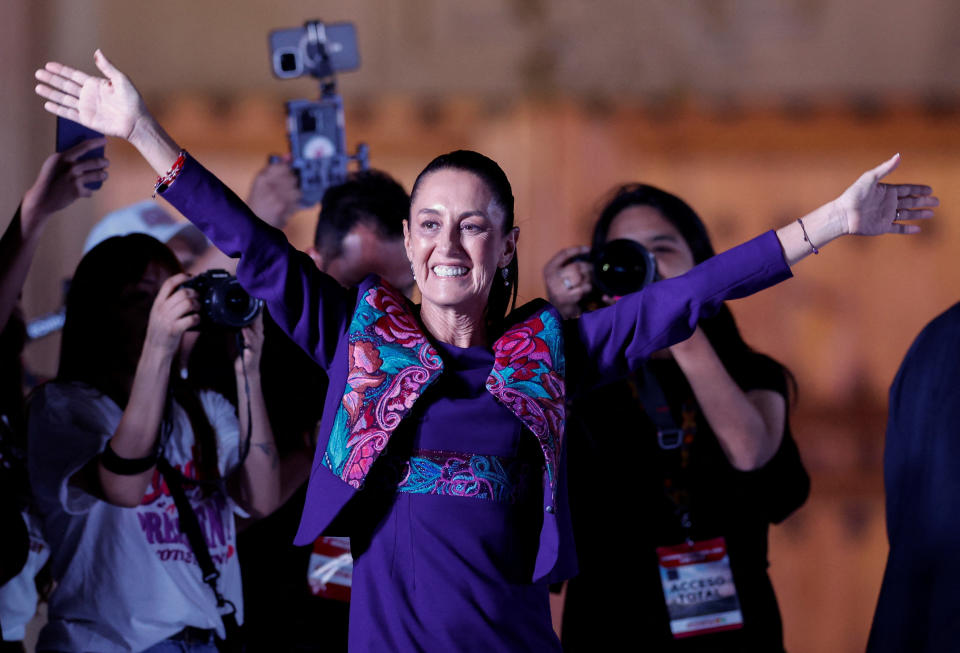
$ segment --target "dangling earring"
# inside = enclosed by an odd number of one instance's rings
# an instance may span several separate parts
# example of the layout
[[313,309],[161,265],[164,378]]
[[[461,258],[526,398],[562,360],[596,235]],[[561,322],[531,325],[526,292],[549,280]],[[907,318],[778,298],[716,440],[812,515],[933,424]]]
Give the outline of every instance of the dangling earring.
[[411,265],[411,275],[413,280],[416,281],[416,278],[414,268],[412,264]]
[[509,287],[510,283],[510,279],[509,278],[510,274],[508,268],[502,268],[501,273],[503,280],[505,286]]

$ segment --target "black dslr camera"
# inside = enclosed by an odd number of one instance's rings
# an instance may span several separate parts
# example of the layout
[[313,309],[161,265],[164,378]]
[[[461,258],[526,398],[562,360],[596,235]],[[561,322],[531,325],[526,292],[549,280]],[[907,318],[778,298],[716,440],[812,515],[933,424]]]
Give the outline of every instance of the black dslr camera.
[[193,289],[198,293],[201,308],[199,312],[201,319],[197,329],[216,327],[231,329],[239,329],[252,323],[262,308],[263,301],[250,296],[242,287],[234,276],[222,269],[215,269],[206,271],[182,283],[179,287]]
[[292,79],[308,74],[318,79],[321,97],[317,100],[296,99],[287,102],[287,128],[292,158],[291,166],[298,175],[303,206],[311,206],[321,200],[324,192],[328,187],[346,182],[349,161],[356,161],[360,169],[368,169],[369,151],[365,144],[358,145],[357,153],[351,156],[347,152],[342,98],[336,91],[335,72],[353,70],[360,67],[355,28],[352,23],[339,23],[327,25],[320,21],[309,21],[301,28],[277,30],[270,33],[269,40],[273,73],[279,79]]
[[652,253],[639,243],[629,239],[618,239],[608,241],[588,254],[574,258],[573,260],[585,260],[591,263],[593,270],[593,290],[580,301],[581,308],[586,312],[606,305],[602,297],[619,297],[637,291],[658,280],[656,261]]

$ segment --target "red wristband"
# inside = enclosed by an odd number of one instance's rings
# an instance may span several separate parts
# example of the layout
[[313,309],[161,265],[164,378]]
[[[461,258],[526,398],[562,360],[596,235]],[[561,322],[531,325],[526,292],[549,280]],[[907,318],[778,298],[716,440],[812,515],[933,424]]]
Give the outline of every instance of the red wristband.
[[155,198],[157,193],[162,193],[176,180],[183,168],[185,162],[186,152],[181,150],[177,158],[169,171],[165,175],[159,176],[155,185],[153,196]]

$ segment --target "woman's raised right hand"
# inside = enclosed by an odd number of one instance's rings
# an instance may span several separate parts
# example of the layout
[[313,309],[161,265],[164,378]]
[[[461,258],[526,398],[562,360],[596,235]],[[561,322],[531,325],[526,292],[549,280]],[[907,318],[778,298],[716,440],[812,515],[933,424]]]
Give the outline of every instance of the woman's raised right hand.
[[105,77],[95,77],[57,62],[47,62],[44,68],[36,71],[35,76],[41,83],[35,87],[36,93],[47,100],[43,107],[49,112],[74,121],[107,135],[117,136],[129,140],[138,122],[149,115],[140,94],[126,75],[113,66],[98,49],[94,54],[95,63]]
[[174,355],[178,350],[181,338],[186,331],[200,322],[199,311],[201,307],[197,299],[197,293],[192,289],[179,286],[191,277],[186,272],[171,276],[163,283],[152,306],[148,323],[145,347],[151,347],[166,355]]

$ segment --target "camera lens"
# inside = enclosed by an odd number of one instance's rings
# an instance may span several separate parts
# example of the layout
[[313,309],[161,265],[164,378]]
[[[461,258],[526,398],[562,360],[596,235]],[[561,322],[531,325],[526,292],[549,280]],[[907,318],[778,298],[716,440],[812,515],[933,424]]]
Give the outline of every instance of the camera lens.
[[284,72],[294,72],[298,69],[296,53],[292,52],[287,52],[280,55],[279,59],[280,69]]
[[246,292],[234,277],[224,283],[218,302],[220,310],[220,314],[217,321],[225,326],[234,327],[241,327],[250,324],[256,316],[260,308],[260,301],[252,297]]
[[225,293],[224,301],[226,310],[232,315],[238,316],[242,316],[246,313],[251,302],[250,296],[238,285],[231,285]]
[[601,249],[594,254],[594,271],[596,285],[604,294],[615,297],[622,296],[641,289],[654,281],[656,272],[656,263],[652,254],[636,241],[625,239],[618,239],[606,242]]

